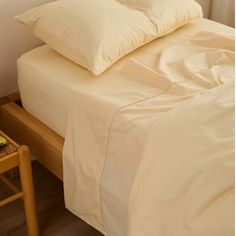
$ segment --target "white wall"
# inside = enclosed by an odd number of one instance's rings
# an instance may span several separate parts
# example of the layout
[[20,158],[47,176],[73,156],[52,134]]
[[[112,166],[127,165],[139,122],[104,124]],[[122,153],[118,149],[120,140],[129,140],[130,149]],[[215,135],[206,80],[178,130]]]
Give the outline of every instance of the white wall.
[[26,10],[44,3],[52,1],[53,0],[0,0],[0,97],[4,96],[17,91],[17,84],[16,61],[19,56],[30,49],[42,43],[38,40],[37,40],[21,25],[14,20],[13,16],[23,13]]

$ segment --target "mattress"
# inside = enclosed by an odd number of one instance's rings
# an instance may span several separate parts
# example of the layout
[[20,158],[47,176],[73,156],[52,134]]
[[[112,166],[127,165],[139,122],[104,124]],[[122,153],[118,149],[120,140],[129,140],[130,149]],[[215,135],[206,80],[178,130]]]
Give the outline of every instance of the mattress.
[[180,43],[194,35],[199,31],[209,30],[219,32],[232,33],[232,28],[220,24],[206,19],[199,19],[184,26],[167,36],[155,40],[131,53],[119,61],[104,73],[96,77],[86,70],[60,55],[48,46],[46,45],[36,48],[28,52],[19,58],[18,63],[18,84],[22,102],[24,109],[34,116],[63,137],[65,137],[68,117],[72,94],[74,90],[83,91],[90,90],[91,86],[109,78],[109,83],[112,83],[112,74],[119,70],[123,67],[126,62],[131,58],[151,68],[155,69],[154,61],[156,54],[163,49]]

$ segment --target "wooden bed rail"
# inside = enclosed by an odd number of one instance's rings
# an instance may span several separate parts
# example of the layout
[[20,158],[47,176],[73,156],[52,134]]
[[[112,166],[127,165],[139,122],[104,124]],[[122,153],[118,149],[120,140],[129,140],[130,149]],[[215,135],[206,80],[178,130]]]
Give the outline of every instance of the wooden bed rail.
[[1,110],[2,126],[3,131],[15,140],[20,144],[25,144],[29,146],[32,153],[42,165],[49,169],[49,171],[56,175],[59,179],[63,180],[62,158],[62,154],[64,139],[37,119],[27,112],[20,106],[15,102],[10,102],[1,106]]

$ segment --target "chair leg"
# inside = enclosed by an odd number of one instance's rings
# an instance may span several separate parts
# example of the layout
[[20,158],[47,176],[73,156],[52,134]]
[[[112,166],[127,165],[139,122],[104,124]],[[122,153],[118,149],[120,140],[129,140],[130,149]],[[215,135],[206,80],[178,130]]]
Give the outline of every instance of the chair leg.
[[19,162],[20,177],[21,179],[22,190],[24,193],[24,202],[25,210],[26,220],[28,227],[28,232],[29,236],[39,236],[38,224],[36,211],[35,198],[33,183],[32,174],[31,159],[30,161],[29,148],[26,146],[20,146],[19,150],[18,148]]

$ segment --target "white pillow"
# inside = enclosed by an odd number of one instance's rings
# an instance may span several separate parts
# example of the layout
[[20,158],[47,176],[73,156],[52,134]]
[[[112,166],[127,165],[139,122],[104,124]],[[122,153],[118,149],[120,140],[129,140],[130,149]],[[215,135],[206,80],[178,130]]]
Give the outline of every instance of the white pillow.
[[191,20],[202,16],[202,9],[194,0],[99,0],[59,0],[28,11],[21,15],[15,18],[27,27],[38,37],[64,56],[87,69],[96,75],[99,75],[121,57],[156,38],[166,34],[172,31]]
[[39,38],[45,42],[61,54],[69,59],[93,72],[96,75],[100,74],[120,58],[131,51],[156,38],[157,36],[155,27],[151,21],[141,12],[123,5],[119,2],[114,0],[59,0],[28,11],[20,16],[16,16],[16,19],[22,23],[27,27]]
[[197,2],[193,0],[117,0],[134,9],[139,10],[145,14],[155,25],[157,30],[158,35],[164,35],[169,33],[179,27],[185,24],[194,19],[203,17],[203,13],[201,7]]

